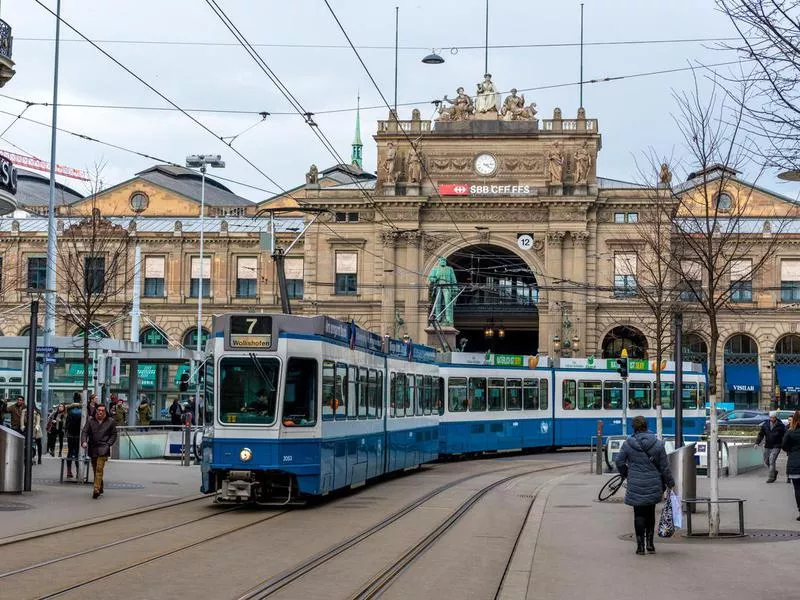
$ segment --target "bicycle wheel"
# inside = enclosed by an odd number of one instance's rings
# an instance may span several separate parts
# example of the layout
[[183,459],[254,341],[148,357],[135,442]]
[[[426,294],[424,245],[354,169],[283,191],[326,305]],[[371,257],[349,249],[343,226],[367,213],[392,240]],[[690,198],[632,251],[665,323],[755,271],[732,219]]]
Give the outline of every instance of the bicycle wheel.
[[616,475],[608,480],[601,489],[598,495],[598,500],[602,502],[613,496],[622,486],[624,480],[621,475]]

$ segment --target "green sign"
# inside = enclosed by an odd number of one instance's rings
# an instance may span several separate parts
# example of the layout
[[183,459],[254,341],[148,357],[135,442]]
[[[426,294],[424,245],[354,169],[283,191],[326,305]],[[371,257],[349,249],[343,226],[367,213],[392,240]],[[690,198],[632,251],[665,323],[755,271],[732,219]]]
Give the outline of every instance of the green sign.
[[492,363],[496,366],[511,366],[520,367],[524,365],[524,357],[520,355],[512,355],[496,354],[491,356],[493,357]]
[[649,371],[649,361],[645,359],[628,359],[628,367],[629,371]]

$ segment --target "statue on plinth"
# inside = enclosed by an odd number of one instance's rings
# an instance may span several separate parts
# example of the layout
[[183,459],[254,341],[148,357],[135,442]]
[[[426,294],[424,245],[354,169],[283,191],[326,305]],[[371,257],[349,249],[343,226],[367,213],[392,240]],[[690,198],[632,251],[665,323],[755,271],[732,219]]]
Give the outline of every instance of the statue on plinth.
[[407,164],[407,182],[417,184],[421,183],[422,177],[422,162],[420,157],[416,148],[413,148],[409,154]]
[[563,173],[564,155],[560,148],[560,144],[556,142],[548,154],[548,167],[550,183],[552,185],[561,185],[563,181]]
[[448,265],[444,257],[438,258],[438,265],[433,268],[428,278],[429,283],[433,298],[433,314],[436,320],[443,326],[452,327],[454,323],[454,314],[453,299],[456,293],[457,281],[453,268]]
[[500,96],[494,84],[491,80],[491,74],[484,74],[484,80],[477,84],[477,94],[475,102],[475,110],[480,113],[486,113],[493,110],[497,113],[500,100]]
[[659,182],[662,186],[667,187],[671,186],[672,174],[667,163],[662,163],[660,169],[659,178]]
[[382,164],[382,168],[384,176],[384,182],[388,184],[394,184],[397,180],[397,174],[395,170],[395,162],[397,149],[392,141],[388,141],[387,144],[383,162]]
[[318,184],[319,173],[316,165],[312,164],[309,170],[306,174],[306,184]]
[[587,142],[583,142],[585,143],[574,152],[575,172],[575,176],[574,180],[575,184],[586,184],[588,179],[589,170],[591,162],[591,156],[587,149]]
[[535,119],[536,109],[536,104],[532,103],[529,107],[525,107],[525,100],[524,95],[517,96],[517,88],[512,88],[509,96],[506,97],[503,103],[501,114],[503,120],[508,121],[520,120],[529,121]]
[[[471,119],[475,109],[471,97],[464,92],[464,87],[457,88],[457,95],[455,99],[451,100],[445,95],[439,109],[439,115],[437,120],[442,121],[461,121]],[[451,107],[446,107],[444,103],[449,103]]]

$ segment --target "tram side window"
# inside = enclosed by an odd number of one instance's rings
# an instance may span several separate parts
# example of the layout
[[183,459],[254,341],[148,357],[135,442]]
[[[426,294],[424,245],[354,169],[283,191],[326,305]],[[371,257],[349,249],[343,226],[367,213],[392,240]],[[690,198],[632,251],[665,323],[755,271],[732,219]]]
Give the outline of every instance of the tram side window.
[[436,397],[435,399],[438,412],[440,416],[444,414],[444,400],[445,396],[444,389],[444,379],[440,377],[437,378],[436,391]]
[[424,409],[424,381],[422,375],[416,375],[415,380],[415,414],[419,416],[423,415]]
[[545,379],[539,379],[539,400],[540,404],[539,408],[542,410],[546,410],[548,407],[548,381]]
[[391,417],[404,417],[404,408],[406,389],[406,376],[402,373],[391,373],[391,379],[392,383],[391,390]]
[[355,418],[357,415],[358,391],[358,367],[350,366],[348,367],[347,388],[347,407],[346,414],[348,418]]
[[522,410],[522,380],[518,379],[508,379],[506,382],[507,410]]
[[406,379],[406,397],[404,405],[405,407],[405,416],[413,416],[415,405],[418,400],[417,395],[417,391],[415,387],[415,377],[411,374],[407,374]]
[[489,378],[488,401],[488,407],[490,411],[502,411],[505,407],[505,380],[500,378]]
[[618,410],[622,408],[622,381],[605,381],[603,384],[603,408],[609,410]]
[[562,383],[562,408],[565,410],[574,410],[576,405],[576,382],[573,380],[564,380]]
[[699,393],[699,397],[698,408],[703,410],[706,406],[707,401],[706,394],[706,383],[702,381],[698,383]]
[[304,426],[308,427],[316,425],[317,371],[317,360],[308,358],[297,358],[293,357],[288,360],[284,395],[282,424],[287,427],[296,426]]
[[629,406],[631,409],[646,410],[651,408],[651,382],[641,382],[631,381],[629,384]]
[[328,419],[333,418],[337,408],[335,368],[335,364],[333,361],[323,360],[322,379],[322,411],[323,419]]
[[335,391],[334,416],[338,418],[346,418],[347,387],[347,366],[343,363],[336,363],[335,372]]
[[486,378],[469,378],[469,385],[468,406],[471,411],[485,411],[487,407],[486,392]]
[[377,417],[381,418],[383,414],[384,398],[384,391],[383,372],[377,370]]
[[682,384],[682,409],[693,410],[698,409],[698,402],[697,383],[691,382]]
[[523,384],[523,410],[535,410],[539,409],[539,396],[538,379],[524,379]]
[[663,410],[670,410],[674,408],[674,399],[673,395],[674,389],[674,382],[665,382],[661,381],[661,394],[660,398]]
[[[204,379],[205,391],[204,397],[205,407],[204,423],[213,423],[214,409],[214,368],[211,361],[205,363],[205,375]],[[2,416],[0,416],[0,422],[2,422]]]
[[367,398],[368,386],[368,370],[365,368],[359,368],[359,377],[358,381],[359,385],[358,406],[357,408],[359,417],[363,418],[367,416],[367,406],[368,402]]
[[219,401],[219,422],[230,424],[270,424],[274,422],[276,413],[278,380],[280,365],[278,359],[251,356],[246,357],[226,357],[221,359],[218,374],[220,382]]
[[375,418],[378,410],[378,396],[377,371],[370,369],[368,373],[367,402],[367,416],[370,418]]
[[468,403],[467,398],[467,382],[466,378],[448,378],[448,412],[462,412],[467,410]]
[[597,410],[601,409],[601,391],[602,385],[600,381],[579,381],[578,386],[577,405],[579,410]]
[[423,411],[425,415],[430,415],[432,411],[432,402],[433,394],[432,377],[427,375],[424,378],[424,386],[423,399],[424,411]]

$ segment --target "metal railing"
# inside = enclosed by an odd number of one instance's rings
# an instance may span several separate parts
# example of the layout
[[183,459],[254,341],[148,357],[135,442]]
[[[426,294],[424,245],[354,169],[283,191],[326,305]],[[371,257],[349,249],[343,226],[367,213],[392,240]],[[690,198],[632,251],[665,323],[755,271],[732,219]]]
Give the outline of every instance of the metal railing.
[[12,28],[7,22],[0,20],[0,54],[10,60],[12,57],[12,47],[13,43]]

